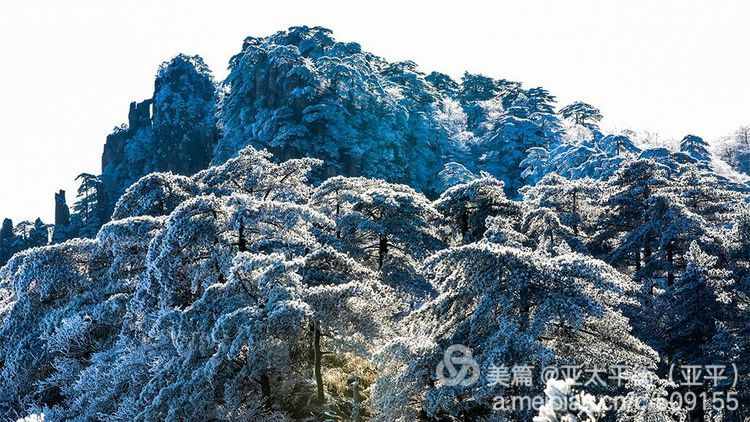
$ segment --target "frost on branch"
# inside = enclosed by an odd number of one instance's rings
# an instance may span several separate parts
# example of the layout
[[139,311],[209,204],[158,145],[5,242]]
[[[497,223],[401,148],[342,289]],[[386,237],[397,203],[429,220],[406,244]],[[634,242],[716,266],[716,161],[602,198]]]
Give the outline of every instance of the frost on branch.
[[598,402],[594,396],[585,392],[575,392],[573,379],[558,380],[552,379],[548,381],[544,391],[546,398],[546,402],[544,406],[539,409],[539,414],[533,418],[533,422],[583,421],[596,422],[602,411],[602,404]]
[[451,231],[452,240],[462,243],[468,243],[481,239],[487,229],[486,224],[487,217],[497,216],[507,220],[512,224],[519,221],[521,214],[521,208],[519,204],[507,198],[504,191],[504,183],[485,173],[481,177],[470,180],[465,183],[458,184],[447,189],[434,203],[435,208],[447,218]]
[[112,216],[113,220],[145,215],[156,216],[168,215],[183,201],[199,193],[199,186],[189,178],[169,173],[152,173],[140,179],[126,190],[117,202]]
[[[425,76],[413,61],[391,62],[363,51],[358,44],[337,42],[326,28],[295,27],[264,38],[247,37],[218,93],[202,60],[181,55],[160,68],[153,100],[132,105],[130,127],[121,127],[108,139],[102,176],[84,174],[82,196],[71,216],[61,200],[58,233],[94,235],[123,191],[111,220],[89,241],[76,240],[40,249],[48,241],[45,223],[3,221],[0,231],[0,262],[14,256],[0,272],[0,420],[32,415],[50,420],[349,420],[354,421],[533,420],[534,411],[492,409],[495,395],[541,395],[543,387],[487,385],[492,365],[581,365],[585,368],[625,365],[647,368],[620,387],[606,386],[590,392],[625,399],[626,406],[600,418],[638,421],[678,419],[686,413],[672,407],[660,410],[661,398],[677,390],[662,378],[670,364],[737,363],[740,374],[749,373],[750,223],[747,186],[716,171],[712,152],[699,137],[685,137],[679,152],[636,139],[633,131],[607,135],[597,126],[602,116],[595,107],[578,102],[556,113],[554,97],[543,88],[524,88],[520,83],[467,73],[459,82],[437,72]],[[471,349],[484,377],[475,385],[450,385],[435,374],[447,348],[460,343]],[[750,414],[748,377],[740,375],[737,386],[702,386],[690,390],[697,394],[737,393],[740,419]],[[729,418],[709,407],[698,407],[689,415],[692,420]],[[564,381],[557,391],[576,396]],[[573,417],[548,411],[538,417]],[[217,166],[204,168],[210,158]]]
[[[625,361],[637,365],[653,367],[656,359],[652,350],[632,336],[628,322],[619,312],[618,306],[634,287],[630,281],[602,262],[577,254],[567,254],[551,258],[528,251],[482,242],[440,251],[426,260],[424,270],[437,291],[437,296],[407,318],[403,336],[398,338],[384,351],[385,373],[376,386],[378,400],[374,405],[385,421],[414,418],[420,408],[431,417],[481,415],[491,407],[491,396],[501,392],[480,384],[468,387],[435,384],[433,365],[441,359],[444,348],[452,344],[462,344],[474,350],[485,374],[490,364],[510,366],[520,362],[540,367],[557,362],[575,362],[582,365],[605,366]],[[414,407],[408,403],[420,403]]]
[[238,156],[217,167],[212,167],[197,174],[192,178],[204,186],[204,192],[222,196],[234,193],[243,193],[259,200],[273,200],[300,203],[306,202],[310,194],[310,188],[307,182],[308,175],[313,169],[321,164],[320,160],[306,158],[289,160],[278,164],[271,162],[271,154],[265,151],[260,151],[247,147],[239,152]]

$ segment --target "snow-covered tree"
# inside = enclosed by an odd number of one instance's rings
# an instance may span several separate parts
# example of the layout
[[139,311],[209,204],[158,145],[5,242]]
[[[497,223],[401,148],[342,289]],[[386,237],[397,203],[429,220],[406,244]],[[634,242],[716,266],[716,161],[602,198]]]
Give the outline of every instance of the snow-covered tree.
[[491,174],[499,179],[504,181],[506,190],[509,195],[515,195],[520,187],[523,186],[521,163],[526,157],[526,153],[530,148],[545,146],[549,143],[549,139],[537,124],[530,119],[526,108],[518,107],[505,114],[497,120],[493,129],[489,131],[482,137],[476,140],[473,148],[478,168]]
[[[716,176],[689,167],[680,175],[671,175],[669,170],[650,160],[634,162],[610,181],[608,189],[611,194],[605,199],[609,210],[600,221],[600,230],[595,240],[595,245],[602,245],[602,241],[609,242],[610,253],[609,260],[620,265],[634,265],[641,274],[654,280],[664,276],[668,285],[673,283],[676,274],[683,265],[681,258],[693,240],[699,241],[702,246],[710,249],[712,253],[717,253],[721,243],[720,229],[741,199],[741,195]],[[630,180],[629,174],[636,175],[638,179]],[[625,190],[615,186],[626,186]]]
[[[717,362],[711,343],[721,339],[720,332],[738,321],[741,311],[737,308],[738,304],[731,273],[717,265],[718,259],[703,252],[696,242],[692,242],[685,256],[686,268],[672,287],[665,292],[661,318],[662,334],[665,338],[663,345],[666,364],[685,365],[728,365],[730,362]],[[683,386],[683,392],[690,391],[700,398],[702,393],[717,391],[727,391],[725,386],[714,387],[704,384],[702,380],[700,385]],[[708,415],[710,404],[698,398],[696,407],[689,412],[692,420],[700,420]],[[730,347],[720,347],[719,350],[730,350],[739,346],[736,339]]]
[[[736,362],[738,366],[738,373],[750,374],[750,319],[748,311],[750,307],[750,285],[748,281],[750,277],[750,213],[745,209],[738,212],[734,217],[733,227],[729,233],[727,245],[728,260],[727,265],[731,266],[735,281],[732,291],[732,307],[723,308],[732,310],[719,325],[717,331],[708,350],[711,355],[726,362]],[[737,413],[745,416],[750,415],[750,379],[741,376],[735,390],[739,397],[740,408]]]
[[561,135],[562,125],[554,109],[557,100],[549,91],[541,87],[537,87],[527,90],[519,101],[519,103],[526,107],[529,113],[529,117],[542,131],[545,137],[548,141],[547,145],[556,142]]
[[483,174],[482,176],[454,186],[446,190],[434,203],[435,208],[447,218],[452,232],[453,239],[466,244],[481,239],[486,230],[486,219],[491,216],[500,216],[514,223],[519,223],[521,215],[521,208],[520,204],[507,198],[504,191],[504,183],[487,174]]
[[33,225],[28,232],[26,247],[35,247],[44,246],[49,243],[49,236],[50,226],[44,223],[41,218],[35,218]]
[[583,253],[587,251],[584,244],[581,240],[571,228],[561,223],[557,213],[551,209],[542,207],[533,210],[525,214],[519,229],[528,239],[532,239],[535,249],[541,253],[553,256],[574,251]]
[[272,405],[271,391],[290,393],[282,375],[288,371],[300,370],[304,354],[304,324],[309,311],[295,296],[295,278],[284,270],[283,257],[240,254],[227,272],[229,276],[201,291],[186,303],[171,307],[167,296],[163,311],[157,313],[153,327],[145,335],[145,343],[159,352],[151,357],[158,365],[151,370],[150,378],[132,405],[133,419],[140,420],[195,418],[212,419],[259,419],[282,416]]
[[684,421],[686,416],[685,410],[681,408],[680,404],[670,399],[669,393],[676,387],[674,382],[662,380],[651,372],[643,370],[628,371],[626,375],[627,380],[626,387],[628,391],[624,396],[615,410],[617,420],[625,422],[667,422]]
[[14,226],[13,220],[5,218],[0,228],[0,267],[6,263],[13,255],[26,249],[46,245],[49,243],[50,231],[50,226],[46,225],[39,217],[33,223],[29,221],[24,221],[20,222]]
[[518,226],[514,227],[511,221],[501,216],[495,217],[488,217],[486,221],[487,230],[484,234],[484,240],[500,245],[520,249],[524,249],[528,250],[532,243],[528,237],[518,231]]
[[481,101],[486,101],[496,96],[498,92],[497,85],[493,79],[480,74],[473,74],[466,72],[462,75],[461,88],[461,97],[464,102]]
[[0,308],[0,336],[4,339],[0,348],[0,404],[0,414],[4,418],[23,415],[33,406],[54,408],[74,399],[72,386],[91,353],[113,341],[115,333],[110,328],[124,311],[126,299],[105,289],[107,282],[100,277],[96,255],[96,242],[91,240],[74,240],[48,247],[31,249],[16,255],[0,272],[2,296]]
[[438,296],[409,316],[405,323],[408,330],[384,351],[383,375],[376,385],[374,407],[381,420],[411,420],[420,412],[429,417],[478,417],[491,408],[491,399],[503,387],[479,384],[470,386],[439,384],[434,377],[435,363],[441,360],[444,348],[454,344],[461,344],[475,351],[474,359],[482,363],[482,374],[489,366],[522,362],[540,367],[553,362],[571,360],[581,364],[604,365],[625,362],[632,365],[653,365],[654,353],[630,334],[628,321],[618,313],[617,306],[633,286],[627,279],[602,262],[572,253],[550,258],[527,251],[486,243],[480,243],[442,250],[425,261],[426,272],[438,291]]
[[[636,160],[628,163],[609,180],[605,188],[603,202],[606,208],[599,223],[599,229],[593,240],[594,247],[605,252],[615,250],[619,251],[614,258],[621,265],[633,264],[639,270],[641,265],[641,249],[647,259],[649,258],[652,239],[656,234],[646,230],[652,196],[668,184],[668,170],[651,160]],[[635,234],[639,232],[638,241],[634,238],[626,244],[619,242],[623,233]]]
[[154,89],[153,100],[152,122],[156,148],[153,152],[159,162],[149,171],[168,171],[184,175],[191,175],[203,169],[209,164],[217,138],[216,121],[216,90],[211,72],[200,56],[191,56],[180,54],[170,60],[161,64],[157,72]]
[[[339,407],[348,402],[340,389],[341,377],[357,376],[364,378],[370,369],[361,359],[368,356],[389,328],[389,320],[401,307],[388,288],[378,283],[374,274],[351,259],[330,249],[323,249],[306,257],[289,260],[278,254],[267,255],[241,252],[235,256],[227,279],[206,289],[187,307],[170,308],[160,313],[154,329],[173,338],[165,352],[174,354],[154,375],[139,400],[151,398],[137,419],[149,420],[160,417],[186,417],[260,419],[287,416],[298,418],[335,409],[347,413]],[[194,335],[201,332],[210,333],[208,337]]]
[[576,101],[560,109],[559,114],[565,119],[570,120],[576,124],[597,129],[597,124],[603,117],[599,109],[589,104],[580,101]]
[[588,129],[582,126],[567,127],[567,138],[548,147],[538,147],[530,148],[525,159],[520,164],[524,169],[522,175],[531,184],[550,173],[556,173],[571,179],[589,178],[600,180],[605,180],[609,178],[628,161],[635,159],[641,151],[630,138],[623,135],[596,136]]
[[103,215],[108,218],[125,189],[142,177],[152,172],[172,172],[185,175],[190,175],[208,166],[217,137],[216,107],[217,93],[210,70],[200,57],[180,54],[169,61],[162,63],[157,72],[152,98],[139,102],[131,103],[128,115],[128,124],[119,126],[107,137],[102,158]]
[[169,215],[179,204],[188,199],[199,194],[200,190],[198,185],[189,178],[169,173],[152,173],[140,179],[126,190],[117,202],[112,217],[113,221],[129,217],[142,216],[146,215],[157,216]]
[[390,63],[372,54],[364,52],[358,44],[337,42],[326,28],[300,26],[263,38],[247,37],[241,52],[230,60],[230,72],[224,83],[229,90],[222,102],[223,137],[218,143],[213,162],[219,164],[230,158],[248,144],[260,149],[267,149],[281,159],[312,157],[325,160],[322,176],[344,175],[382,178],[391,182],[408,183],[420,190],[429,189],[434,183],[434,177],[443,164],[443,157],[450,142],[444,128],[436,122],[434,115],[439,112],[441,95],[410,62]]
[[740,210],[740,205],[744,202],[743,198],[744,192],[726,179],[711,172],[703,170],[697,167],[689,166],[670,184],[666,191],[679,198],[679,202],[692,211],[709,221],[720,226],[730,220],[733,214]]
[[641,151],[629,137],[625,135],[607,135],[597,141],[597,146],[609,156],[638,155]]
[[425,80],[429,82],[433,87],[446,96],[452,98],[458,98],[462,88],[460,84],[453,80],[450,76],[440,72],[433,71],[425,77]]
[[425,197],[407,186],[390,184],[381,181],[358,178],[334,177],[323,183],[314,193],[311,203],[336,219],[338,236],[357,256],[374,261],[376,268],[381,269],[391,254],[405,256],[411,259],[421,259],[442,246],[439,226],[442,220],[442,216]]
[[443,168],[438,175],[440,182],[439,191],[443,192],[449,188],[457,185],[466,183],[477,178],[478,177],[474,174],[463,165],[456,162],[450,162],[445,164]]
[[750,125],[743,125],[738,128],[733,135],[727,137],[722,139],[722,143],[719,150],[719,156],[736,170],[750,176]]
[[575,380],[569,378],[562,380],[552,379],[548,380],[544,391],[546,402],[539,410],[539,414],[533,418],[533,422],[589,421],[596,422],[603,411],[603,404],[596,400],[596,398],[590,394],[580,391],[576,391]]
[[222,196],[234,193],[243,193],[259,200],[273,200],[300,203],[306,202],[311,192],[311,188],[307,183],[310,172],[322,163],[318,160],[309,158],[293,159],[278,163],[271,161],[272,155],[266,151],[258,151],[251,147],[246,147],[238,155],[219,166],[212,167],[195,175],[192,179],[203,185],[203,192]]
[[588,179],[569,180],[554,173],[550,173],[533,186],[524,187],[521,191],[524,198],[524,203],[532,209],[543,208],[548,208],[555,211],[561,223],[572,229],[575,234],[579,235],[582,231],[588,234],[593,230],[594,223],[599,217],[600,208],[599,203],[601,198],[603,186],[601,183]]
[[700,162],[708,163],[711,159],[711,154],[708,149],[708,145],[701,137],[693,135],[686,135],[680,142],[680,151],[687,154],[692,158]]
[[145,262],[150,242],[162,228],[165,218],[157,218],[146,215],[142,216],[119,219],[106,224],[100,230],[97,236],[99,255],[98,260],[106,258],[107,268],[107,276],[118,283],[121,288],[126,288],[130,292],[134,291],[141,275],[146,268]]
[[93,175],[88,173],[81,173],[75,178],[79,183],[77,195],[77,199],[72,208],[80,221],[81,226],[79,233],[81,237],[93,237],[103,222],[104,193],[100,176]]
[[533,185],[543,178],[549,171],[549,167],[551,166],[549,153],[547,149],[543,147],[531,147],[526,152],[526,156],[519,164],[522,169],[521,177],[526,180],[528,184]]

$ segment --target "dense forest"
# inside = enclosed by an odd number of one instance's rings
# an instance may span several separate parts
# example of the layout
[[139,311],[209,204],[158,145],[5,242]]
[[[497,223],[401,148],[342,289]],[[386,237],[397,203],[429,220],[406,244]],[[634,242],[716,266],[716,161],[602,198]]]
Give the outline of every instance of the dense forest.
[[[200,57],[180,55],[159,66],[152,99],[131,103],[127,121],[105,139],[101,175],[83,173],[72,208],[62,190],[55,194],[55,223],[3,221],[0,231],[0,373],[0,420],[26,420],[481,421],[747,421],[750,416],[750,145],[750,127],[711,144],[693,133],[672,144],[633,129],[607,133],[600,128],[601,110],[581,101],[560,107],[549,91],[467,72],[459,82],[439,72],[423,73],[414,62],[390,62],[348,42],[337,42],[325,28],[294,27],[267,37],[248,37],[230,62],[228,78],[218,83]],[[581,374],[540,379],[541,368],[605,369],[623,368],[619,382],[585,383]],[[545,397],[542,408],[503,407],[496,399],[518,396]],[[705,373],[699,382],[685,382],[685,368]],[[515,370],[532,369],[534,380],[521,382]],[[450,360],[457,344],[469,360]],[[564,408],[550,405],[555,397],[567,397]],[[513,382],[503,382],[503,373],[513,368]],[[704,376],[721,366],[723,377]],[[451,362],[462,366],[460,383]]]

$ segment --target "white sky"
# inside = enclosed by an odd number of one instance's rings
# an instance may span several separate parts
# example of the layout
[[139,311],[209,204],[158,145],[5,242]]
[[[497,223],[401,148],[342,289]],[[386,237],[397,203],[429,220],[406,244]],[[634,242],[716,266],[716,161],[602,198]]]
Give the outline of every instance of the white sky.
[[750,122],[749,43],[750,1],[579,0],[456,2],[356,1],[234,1],[86,1],[70,2],[52,1],[2,2],[0,12],[0,217],[12,217],[15,222],[39,216],[52,222],[54,190],[66,187],[70,204],[75,199],[73,178],[82,171],[100,173],[100,157],[105,138],[114,126],[126,120],[129,102],[150,97],[158,64],[180,52],[202,55],[220,80],[226,73],[226,64],[247,35],[263,36],[292,25],[321,25],[332,29],[338,40],[359,42],[364,49],[392,60],[413,59],[424,71],[439,70],[457,77],[465,70],[546,87],[564,103],[579,99],[598,105],[606,116],[604,125],[652,130],[668,137],[680,137],[689,131],[710,138],[730,133],[739,125]]

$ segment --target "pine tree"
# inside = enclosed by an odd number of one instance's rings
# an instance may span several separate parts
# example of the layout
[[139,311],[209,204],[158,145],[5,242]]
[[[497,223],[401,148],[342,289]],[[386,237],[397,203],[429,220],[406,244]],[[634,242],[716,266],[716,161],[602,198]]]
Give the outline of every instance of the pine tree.
[[404,256],[413,259],[420,259],[443,246],[438,228],[441,220],[441,215],[424,196],[407,187],[359,178],[345,178],[337,177],[328,180],[319,187],[313,197],[312,203],[320,205],[326,214],[337,216],[337,230],[342,241],[350,247],[352,253],[365,259],[374,261],[375,268],[382,269],[391,255]]
[[93,175],[88,173],[81,173],[75,179],[79,184],[77,195],[77,199],[73,206],[73,210],[76,214],[82,226],[79,230],[78,234],[82,237],[93,237],[106,218],[102,215],[104,205],[103,194],[104,196],[103,188],[100,176]]
[[737,171],[750,176],[750,125],[743,125],[738,128],[733,135],[726,138],[719,153],[721,158],[728,163]]
[[504,183],[486,174],[481,177],[454,186],[445,191],[434,203],[436,209],[448,218],[454,240],[463,243],[470,243],[481,239],[486,231],[486,220],[492,216],[500,216],[517,224],[521,215],[521,205],[507,198],[504,191]]
[[463,165],[456,162],[450,162],[445,164],[438,176],[440,180],[440,185],[438,191],[443,192],[452,187],[461,184],[467,183],[477,178],[474,174]]
[[451,98],[458,98],[462,87],[449,76],[439,72],[434,71],[425,77],[424,79],[444,95]]
[[117,220],[130,217],[149,215],[154,216],[161,216],[168,215],[182,202],[200,193],[200,189],[197,183],[189,178],[169,173],[152,173],[145,176],[129,187],[119,199],[113,212],[112,219]]
[[549,168],[550,164],[550,160],[549,153],[546,148],[540,147],[533,147],[526,150],[527,155],[519,164],[522,169],[521,177],[526,180],[529,185],[534,185],[546,175],[550,172]]
[[[647,226],[652,196],[667,186],[669,182],[667,170],[653,161],[647,160],[639,160],[628,163],[620,170],[606,184],[603,203],[607,208],[603,213],[598,232],[592,240],[593,249],[606,253],[616,252],[609,260],[619,266],[626,266],[633,265],[636,269],[640,269],[642,264],[642,251],[647,260],[651,254],[652,237],[657,234],[645,229]],[[623,233],[635,234],[637,230],[639,242],[634,239],[626,243],[617,242]]]
[[582,234],[591,235],[594,229],[595,222],[599,215],[599,202],[602,194],[603,184],[588,179],[570,180],[553,173],[546,176],[533,186],[524,187],[521,191],[525,203],[533,209],[548,208],[555,211],[561,223],[572,229],[576,236]]
[[519,188],[523,186],[521,164],[526,157],[526,153],[530,148],[546,146],[549,142],[541,128],[529,119],[528,109],[521,107],[517,107],[505,114],[496,121],[495,126],[474,144],[474,153],[478,168],[504,181],[506,192],[510,195],[515,196]]
[[0,335],[4,339],[0,359],[3,365],[0,369],[0,409],[6,417],[14,413],[23,415],[26,404],[32,401],[39,407],[52,407],[61,405],[71,392],[75,379],[91,353],[111,341],[115,333],[105,329],[125,306],[124,301],[108,300],[102,289],[102,281],[94,277],[93,271],[95,240],[72,240],[52,247],[31,249],[16,255],[0,273],[3,288],[10,287],[7,280],[12,280],[13,284],[10,296],[3,294],[0,318],[5,322],[0,329]]
[[597,128],[597,124],[603,117],[601,114],[600,110],[593,106],[584,102],[578,101],[566,106],[560,109],[559,114],[565,119],[571,120],[577,125],[594,128]]
[[624,135],[607,135],[596,142],[598,147],[609,156],[637,155],[641,153],[641,149],[637,147],[631,139]]
[[541,253],[551,256],[555,256],[573,251],[583,253],[587,252],[584,244],[571,228],[561,223],[556,212],[548,208],[538,208],[525,214],[519,229],[528,239],[533,239],[532,243],[535,249]]
[[47,245],[49,242],[49,236],[50,226],[44,223],[41,218],[37,218],[34,222],[33,226],[29,234],[29,240],[28,238],[29,247],[35,247]]
[[430,192],[451,142],[445,129],[435,118],[439,114],[443,95],[427,81],[412,62],[390,63],[379,57],[362,51],[358,44],[337,42],[326,28],[295,27],[264,38],[247,38],[241,53],[231,58],[229,75],[224,83],[228,91],[221,104],[223,135],[216,147],[214,163],[219,164],[234,156],[239,150],[248,145],[268,150],[281,160],[304,157],[323,159],[325,163],[318,173],[321,178],[337,175],[374,177],[393,182],[410,184],[420,191]]
[[[486,243],[477,243],[440,251],[425,261],[425,271],[438,292],[437,296],[407,318],[408,335],[398,339],[383,352],[387,356],[382,379],[376,385],[374,406],[384,420],[413,419],[420,411],[426,417],[478,418],[492,408],[487,398],[503,393],[484,383],[469,386],[438,384],[434,378],[434,364],[441,359],[445,346],[463,344],[477,352],[473,358],[481,362],[480,373],[487,374],[488,366],[521,362],[540,367],[557,359],[570,359],[582,364],[605,364],[626,361],[632,365],[653,365],[655,353],[630,335],[628,322],[615,309],[633,285],[605,263],[572,253],[549,259],[529,251]],[[523,414],[503,415],[523,419]]]
[[701,137],[693,135],[686,135],[680,142],[680,151],[687,154],[692,158],[700,162],[706,163],[711,160],[711,154],[708,149],[708,145]]
[[201,57],[180,54],[170,60],[164,62],[159,66],[154,85],[152,123],[155,148],[153,152],[155,162],[148,171],[168,171],[184,175],[191,175],[207,167],[211,160],[217,137],[216,118],[217,104],[215,84],[210,70]]
[[529,119],[533,121],[536,126],[540,128],[546,141],[546,147],[557,143],[562,135],[562,124],[558,116],[555,112],[556,97],[551,95],[549,91],[541,87],[536,87],[525,91],[522,97],[518,100],[519,105],[524,106],[528,111]]
[[5,218],[0,227],[0,267],[13,255],[15,246],[15,236],[13,223],[11,219]]
[[[716,362],[712,357],[709,345],[716,336],[727,317],[732,314],[739,315],[734,308],[736,304],[732,287],[734,283],[730,272],[717,266],[718,259],[703,252],[696,242],[692,242],[686,255],[686,268],[672,289],[666,292],[667,309],[664,315],[666,341],[664,351],[668,364],[695,365],[728,364]],[[707,410],[702,400],[698,400],[698,405],[690,412],[691,420],[705,420]],[[698,397],[710,387],[703,385],[686,387]]]

